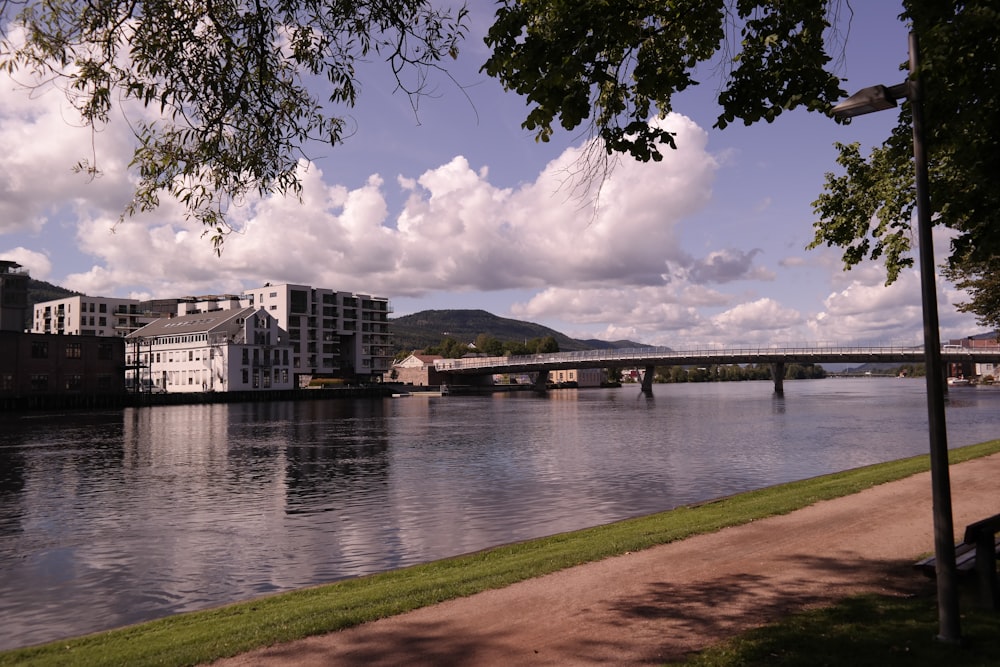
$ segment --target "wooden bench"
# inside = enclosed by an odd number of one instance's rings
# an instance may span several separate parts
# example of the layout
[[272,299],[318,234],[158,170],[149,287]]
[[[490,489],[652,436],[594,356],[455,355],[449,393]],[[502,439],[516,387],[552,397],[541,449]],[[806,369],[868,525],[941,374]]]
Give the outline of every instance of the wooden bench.
[[[963,540],[955,546],[956,567],[959,573],[975,573],[978,584],[981,605],[987,609],[1000,610],[1000,583],[997,572],[997,561],[1000,554],[1000,513],[991,517],[967,525]],[[917,562],[914,566],[929,576],[936,576],[936,558],[932,556]]]

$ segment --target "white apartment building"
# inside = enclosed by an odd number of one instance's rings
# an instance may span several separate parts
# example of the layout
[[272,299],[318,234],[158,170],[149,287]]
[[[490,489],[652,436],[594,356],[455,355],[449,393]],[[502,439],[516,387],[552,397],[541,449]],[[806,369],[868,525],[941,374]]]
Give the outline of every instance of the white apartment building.
[[159,319],[126,336],[126,387],[140,387],[141,391],[164,392],[213,392],[292,389],[295,385],[291,369],[291,349],[287,333],[279,327],[276,319],[261,308],[218,309]]
[[266,311],[277,319],[279,326],[287,331],[292,348],[292,368],[298,382],[303,387],[311,378],[332,377],[363,381],[379,381],[389,372],[392,360],[388,315],[391,309],[387,298],[293,284],[267,285],[244,292],[242,304]]
[[80,295],[34,304],[31,332],[89,336],[125,336],[159,317],[170,316],[176,307],[177,300],[142,301],[128,298],[94,297]]

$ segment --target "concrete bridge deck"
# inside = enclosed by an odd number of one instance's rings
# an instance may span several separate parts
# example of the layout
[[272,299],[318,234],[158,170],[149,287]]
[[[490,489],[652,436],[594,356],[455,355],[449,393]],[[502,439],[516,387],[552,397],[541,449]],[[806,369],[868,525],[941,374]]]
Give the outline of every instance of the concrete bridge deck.
[[[516,373],[585,368],[670,366],[675,365],[749,364],[797,363],[802,364],[825,363],[922,363],[924,359],[923,347],[881,346],[832,347],[743,347],[678,350],[662,347],[595,350],[502,357],[484,357],[435,360],[436,371],[450,375],[480,375],[502,373]],[[946,363],[1000,363],[1000,349],[953,348],[947,345],[942,352],[942,360]]]
[[[654,368],[658,366],[700,366],[742,364],[771,364],[776,393],[782,393],[785,364],[850,363],[922,363],[925,359],[923,346],[818,346],[814,347],[738,347],[685,350],[657,347],[595,350],[500,357],[481,357],[435,360],[435,367],[438,372],[454,380],[499,374],[522,373],[537,373],[536,386],[542,390],[549,371],[588,368],[643,368],[645,372],[642,387],[643,393],[651,393]],[[969,348],[947,345],[942,348],[942,363],[1000,363],[1000,348]]]

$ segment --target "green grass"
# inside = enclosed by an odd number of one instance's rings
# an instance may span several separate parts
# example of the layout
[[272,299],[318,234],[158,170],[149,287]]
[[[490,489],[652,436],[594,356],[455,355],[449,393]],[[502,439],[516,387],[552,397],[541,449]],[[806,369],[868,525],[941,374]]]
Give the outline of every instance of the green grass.
[[[928,456],[921,456],[754,491],[706,503],[593,528],[495,548],[468,555],[208,610],[178,615],[143,624],[38,646],[0,653],[0,665],[195,665],[260,647],[336,630],[474,593],[504,586],[565,568],[796,510],[821,500],[839,497],[929,469]],[[1000,452],[1000,440],[951,451],[952,463]]]
[[698,653],[683,662],[669,664],[690,667],[784,667],[802,666],[817,667],[849,665],[853,667],[890,667],[896,665],[910,667],[964,667],[1000,665],[1000,617],[994,612],[976,610],[972,600],[963,601],[962,607],[971,609],[961,617],[963,641],[957,644],[934,640],[938,630],[937,606],[932,584],[928,584],[928,590],[923,594],[908,598],[863,595],[849,598],[833,606],[793,615],[779,622],[748,632]]

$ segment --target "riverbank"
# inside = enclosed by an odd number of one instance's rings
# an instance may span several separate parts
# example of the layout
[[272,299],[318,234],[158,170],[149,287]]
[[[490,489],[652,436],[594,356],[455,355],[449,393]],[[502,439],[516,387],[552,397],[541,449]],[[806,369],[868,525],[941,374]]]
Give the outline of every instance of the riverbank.
[[[233,654],[233,664],[478,664],[643,664],[661,662],[794,610],[828,602],[863,589],[902,595],[915,578],[911,561],[932,548],[927,457],[917,457],[769,488],[660,514],[484,551],[480,553],[206,611],[181,615],[133,627],[1,654],[0,664],[194,664]],[[953,471],[954,486],[963,490],[954,507],[956,528],[997,511],[995,481],[1000,478],[1000,440],[952,451]],[[257,646],[274,646],[239,656]]]

